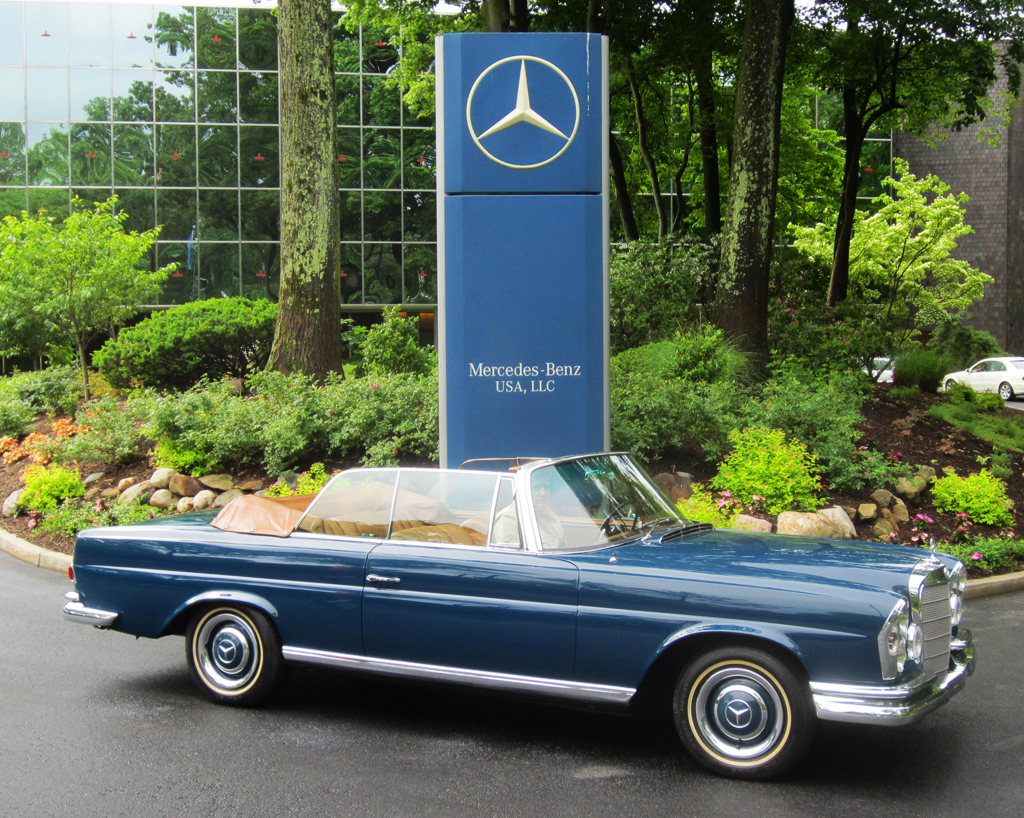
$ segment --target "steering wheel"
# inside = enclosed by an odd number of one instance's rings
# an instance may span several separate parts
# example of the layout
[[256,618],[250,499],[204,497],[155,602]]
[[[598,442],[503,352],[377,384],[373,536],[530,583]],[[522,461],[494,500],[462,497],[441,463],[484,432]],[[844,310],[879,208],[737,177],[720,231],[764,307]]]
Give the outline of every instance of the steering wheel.
[[599,528],[599,533],[603,533],[609,538],[622,535],[627,532],[635,529],[639,519],[639,515],[635,512],[632,515],[631,524],[628,528],[622,523],[613,524],[612,521],[616,516],[622,507],[630,501],[624,500],[616,504],[609,514],[603,520]]

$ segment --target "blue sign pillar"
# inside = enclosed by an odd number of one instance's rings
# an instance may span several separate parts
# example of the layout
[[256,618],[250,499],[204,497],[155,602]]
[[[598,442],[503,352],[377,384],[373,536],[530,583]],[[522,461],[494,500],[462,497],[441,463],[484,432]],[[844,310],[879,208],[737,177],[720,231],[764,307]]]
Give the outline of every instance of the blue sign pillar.
[[471,458],[558,456],[609,449],[608,290],[609,218],[607,40],[596,34],[447,34],[436,40],[438,162],[440,435],[442,467],[456,467]]

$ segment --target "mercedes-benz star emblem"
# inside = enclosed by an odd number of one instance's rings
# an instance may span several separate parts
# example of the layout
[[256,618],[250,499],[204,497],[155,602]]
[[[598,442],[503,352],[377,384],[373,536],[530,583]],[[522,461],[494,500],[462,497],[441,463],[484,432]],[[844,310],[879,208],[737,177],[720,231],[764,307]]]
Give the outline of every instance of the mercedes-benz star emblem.
[[[517,169],[532,169],[548,164],[562,155],[574,140],[580,121],[580,108],[578,95],[572,83],[562,70],[548,60],[526,55],[517,55],[500,60],[487,67],[476,79],[468,95],[466,110],[466,117],[470,135],[479,149],[491,160],[506,167]],[[489,73],[500,66],[515,61],[520,61],[519,79],[515,105],[511,110],[478,135],[473,124],[473,104],[478,87]],[[558,150],[542,161],[526,164],[518,164],[500,159],[482,144],[482,140],[506,129],[520,124],[534,127],[558,137],[563,141]],[[531,107],[527,63],[536,63],[555,73],[564,83],[571,93],[575,109],[573,127],[568,135]]]
[[746,727],[750,724],[752,716],[751,708],[746,703],[739,701],[734,701],[727,706],[726,710],[727,720],[731,726],[737,729],[742,729]]

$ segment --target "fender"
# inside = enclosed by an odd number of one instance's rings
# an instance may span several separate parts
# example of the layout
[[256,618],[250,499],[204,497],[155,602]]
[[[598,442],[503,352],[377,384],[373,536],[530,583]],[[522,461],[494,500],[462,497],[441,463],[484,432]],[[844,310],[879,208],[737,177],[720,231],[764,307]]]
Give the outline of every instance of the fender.
[[665,639],[654,653],[648,666],[652,666],[665,652],[688,638],[701,635],[719,634],[724,637],[735,636],[764,640],[785,649],[787,653],[793,656],[806,667],[805,657],[799,645],[785,632],[774,626],[766,626],[760,623],[723,622],[705,622],[692,625],[675,632]]
[[238,591],[207,591],[189,599],[175,610],[165,624],[161,635],[167,635],[169,626],[183,614],[197,604],[208,603],[220,603],[233,602],[246,605],[262,611],[276,621],[279,615],[276,607],[263,597],[255,594]]

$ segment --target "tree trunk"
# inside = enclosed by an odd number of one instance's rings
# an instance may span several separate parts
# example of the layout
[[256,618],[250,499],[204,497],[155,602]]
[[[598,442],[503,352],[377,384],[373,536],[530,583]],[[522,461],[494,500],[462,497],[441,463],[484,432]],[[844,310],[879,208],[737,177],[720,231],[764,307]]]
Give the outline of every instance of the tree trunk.
[[510,31],[509,25],[511,16],[510,0],[481,0],[480,7],[480,14],[486,26],[488,32],[495,33]]
[[336,107],[330,0],[283,0],[278,11],[281,99],[280,121],[281,145],[281,263],[278,314],[269,367],[287,373],[299,371],[321,378],[341,369],[340,302],[340,238],[336,136]]
[[721,214],[721,198],[717,136],[718,132],[712,73],[712,51],[707,47],[701,53],[696,75],[698,118],[698,130],[701,143],[702,171],[704,194],[705,227],[708,235],[720,234],[722,229]]
[[668,231],[668,217],[661,191],[658,173],[657,165],[649,150],[647,139],[647,122],[643,107],[642,98],[631,60],[628,64],[628,78],[633,99],[638,131],[637,145],[647,167],[651,184],[652,194],[659,223],[659,240],[664,238]]
[[89,372],[87,358],[86,344],[80,340],[76,340],[76,351],[83,380],[83,398],[86,403],[92,399],[89,377]]
[[827,304],[833,307],[847,298],[849,287],[849,272],[850,250],[860,177],[860,164],[864,141],[864,127],[856,107],[855,93],[848,89],[843,92],[844,105],[845,149],[844,172],[834,247],[834,258]]
[[777,188],[782,91],[788,35],[794,14],[794,0],[747,0],[743,42],[736,94],[735,128],[729,194],[722,245],[721,272],[715,303],[715,323],[753,356],[756,370],[761,377],[766,377],[769,351],[767,338],[768,290]]
[[612,179],[615,193],[616,203],[622,224],[625,237],[628,241],[635,241],[639,239],[639,233],[627,185],[626,177],[622,160],[614,133],[609,133],[609,154]]

